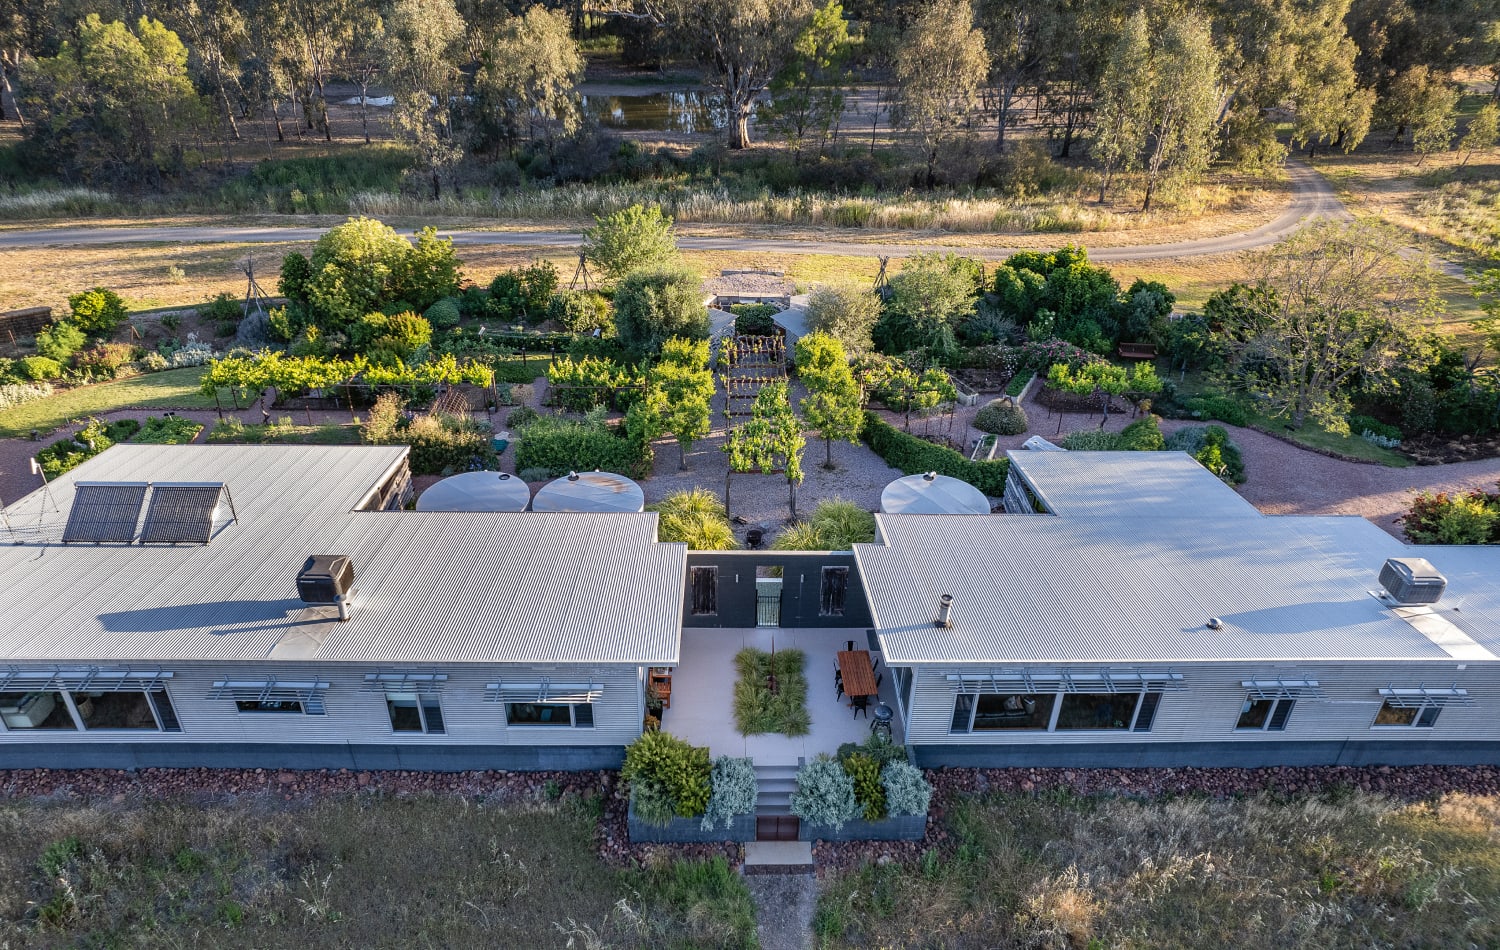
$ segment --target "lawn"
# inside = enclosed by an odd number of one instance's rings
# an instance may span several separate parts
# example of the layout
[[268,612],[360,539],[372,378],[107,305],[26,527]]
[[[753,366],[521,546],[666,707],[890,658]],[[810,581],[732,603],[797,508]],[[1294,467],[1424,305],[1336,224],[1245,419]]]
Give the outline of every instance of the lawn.
[[[734,710],[737,727],[741,734],[780,733],[789,736],[802,736],[810,732],[810,718],[806,708],[807,684],[803,670],[805,657],[802,651],[793,649],[775,651],[775,655],[751,648],[745,648],[737,654],[735,661],[739,676],[734,692]],[[774,670],[777,691],[771,692],[769,678]]]
[[1336,453],[1348,457],[1396,468],[1411,466],[1411,461],[1399,452],[1376,445],[1353,433],[1346,436],[1329,432],[1309,418],[1301,429],[1289,429],[1285,418],[1268,416],[1251,410],[1247,413],[1252,427],[1286,438],[1295,443],[1316,450]]
[[754,909],[742,880],[723,863],[664,860],[645,870],[618,870],[599,861],[594,844],[600,801],[574,797],[499,805],[458,798],[337,797],[282,805],[279,799],[251,796],[212,805],[173,799],[126,805],[25,802],[0,803],[0,946],[421,947],[716,947],[754,945]]
[[175,409],[214,408],[214,399],[200,393],[199,386],[204,370],[196,366],[139,376],[128,379],[79,387],[0,412],[0,438],[27,437],[32,428],[45,434],[81,418],[127,408],[170,408]]
[[206,441],[213,444],[283,444],[306,445],[356,445],[362,442],[360,426],[352,424],[299,425],[291,421],[289,416],[267,425],[247,425],[231,419],[215,424]]
[[1450,794],[1431,804],[1403,804],[1361,792],[1281,798],[1266,794],[1230,800],[1163,798],[1143,801],[1056,793],[960,799],[945,814],[946,843],[914,860],[862,867],[824,881],[814,926],[823,947],[899,946],[1097,948],[1235,948],[1277,950],[1383,947],[1436,948],[1500,946],[1500,798]]

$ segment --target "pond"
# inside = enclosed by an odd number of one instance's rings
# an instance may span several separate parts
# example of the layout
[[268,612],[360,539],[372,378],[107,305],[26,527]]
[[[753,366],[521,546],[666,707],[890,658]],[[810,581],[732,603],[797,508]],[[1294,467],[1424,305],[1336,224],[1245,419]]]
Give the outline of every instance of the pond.
[[708,132],[726,127],[726,116],[721,97],[715,94],[698,90],[677,90],[629,95],[583,94],[581,98],[584,113],[598,121],[602,127],[634,131],[659,131],[679,133]]

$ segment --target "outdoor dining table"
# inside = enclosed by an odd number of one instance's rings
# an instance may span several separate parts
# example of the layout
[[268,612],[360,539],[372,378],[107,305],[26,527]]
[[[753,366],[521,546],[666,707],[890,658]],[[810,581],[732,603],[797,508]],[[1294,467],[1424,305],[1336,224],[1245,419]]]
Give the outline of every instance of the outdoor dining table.
[[850,697],[871,697],[879,694],[872,666],[871,653],[866,650],[853,650],[837,652],[837,663],[842,677],[844,693]]

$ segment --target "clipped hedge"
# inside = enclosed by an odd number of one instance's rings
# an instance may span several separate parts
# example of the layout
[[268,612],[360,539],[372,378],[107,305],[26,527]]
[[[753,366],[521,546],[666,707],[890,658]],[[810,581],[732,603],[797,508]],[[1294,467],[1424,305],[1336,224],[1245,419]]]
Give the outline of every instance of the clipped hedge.
[[986,495],[993,497],[1003,496],[1009,463],[1008,459],[974,462],[954,450],[928,442],[890,425],[871,412],[866,412],[862,436],[872,450],[890,465],[908,475],[932,471],[968,482]]

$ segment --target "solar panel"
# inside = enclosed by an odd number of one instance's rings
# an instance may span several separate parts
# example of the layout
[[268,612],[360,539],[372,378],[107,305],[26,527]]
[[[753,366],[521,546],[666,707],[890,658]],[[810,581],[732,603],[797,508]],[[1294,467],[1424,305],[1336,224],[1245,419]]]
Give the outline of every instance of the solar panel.
[[74,485],[75,493],[62,539],[65,543],[76,542],[104,543],[109,542],[132,542],[148,485],[143,482],[79,482]]
[[215,515],[224,487],[223,483],[154,483],[141,538],[142,543],[183,543],[208,544],[212,536]]

